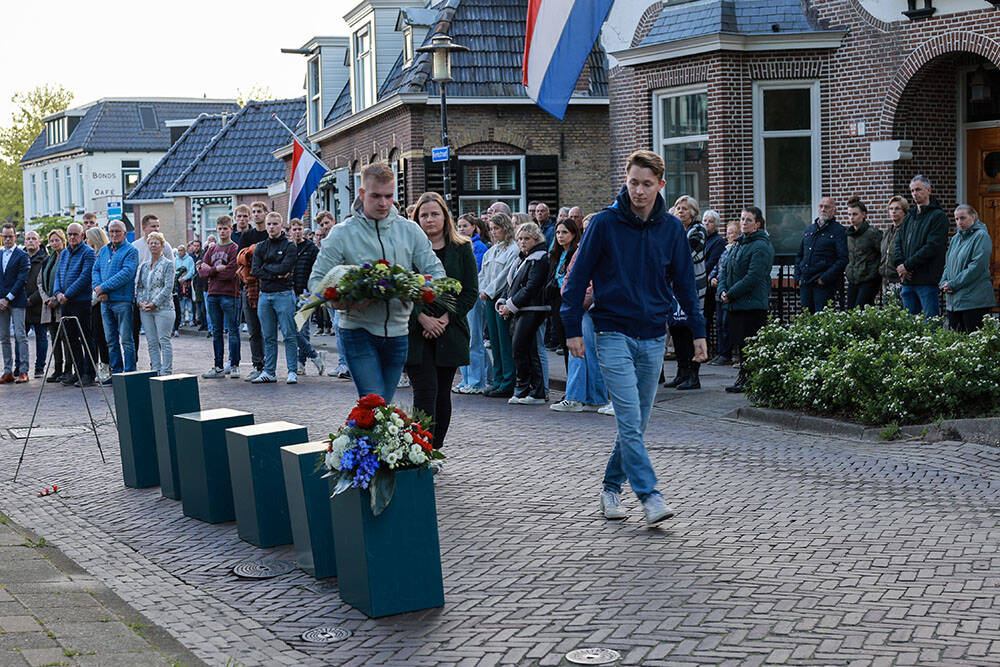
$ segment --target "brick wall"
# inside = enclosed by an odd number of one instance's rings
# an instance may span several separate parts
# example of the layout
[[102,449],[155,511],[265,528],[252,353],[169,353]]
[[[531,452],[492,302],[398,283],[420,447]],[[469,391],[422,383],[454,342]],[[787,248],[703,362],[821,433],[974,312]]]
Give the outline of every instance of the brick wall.
[[[715,52],[633,67],[618,67],[610,74],[612,166],[621,164],[631,150],[653,147],[651,99],[654,90],[703,82],[707,86],[709,114],[710,203],[728,219],[737,216],[741,206],[754,200],[752,136],[752,82],[779,79],[820,79],[822,106],[822,191],[838,200],[840,218],[846,217],[845,202],[853,194],[869,203],[870,220],[879,227],[889,224],[883,207],[893,193],[907,193],[910,176],[922,172],[932,179],[935,194],[947,209],[966,196],[956,191],[957,68],[986,62],[1000,65],[1000,46],[994,38],[1000,31],[1000,12],[989,9],[886,24],[868,15],[856,0],[817,0],[808,4],[819,20],[848,30],[841,47],[835,51]],[[874,164],[870,159],[871,141],[908,138],[914,141],[913,160]],[[850,123],[864,121],[867,134],[851,137]],[[647,30],[648,16],[639,22],[639,30]]]

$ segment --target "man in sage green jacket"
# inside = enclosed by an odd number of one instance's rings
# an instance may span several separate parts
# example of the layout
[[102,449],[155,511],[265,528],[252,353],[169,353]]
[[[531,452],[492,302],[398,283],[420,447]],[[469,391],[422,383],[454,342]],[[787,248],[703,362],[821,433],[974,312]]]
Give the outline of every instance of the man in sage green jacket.
[[[360,265],[384,260],[435,278],[445,278],[444,268],[432,249],[425,233],[417,224],[400,216],[393,202],[396,190],[395,175],[385,162],[374,162],[362,171],[362,185],[351,217],[331,229],[314,264],[309,280],[309,290],[315,292],[317,284],[337,265]],[[408,323],[412,305],[395,300],[372,303],[361,307],[350,307],[346,304],[334,304],[339,311],[338,346],[344,356],[359,395],[376,394],[391,402],[408,354]]]

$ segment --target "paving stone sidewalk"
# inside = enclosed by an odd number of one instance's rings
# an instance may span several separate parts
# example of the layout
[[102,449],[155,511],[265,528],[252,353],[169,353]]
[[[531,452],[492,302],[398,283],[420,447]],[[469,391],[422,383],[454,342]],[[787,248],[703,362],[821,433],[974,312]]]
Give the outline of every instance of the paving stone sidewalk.
[[169,634],[130,607],[94,576],[89,574],[40,537],[0,513],[0,666],[83,665],[127,665],[137,667],[199,665],[204,664]]
[[[260,550],[238,539],[235,524],[209,525],[184,517],[177,502],[162,498],[158,489],[124,489],[113,428],[97,388],[88,391],[108,461],[102,465],[91,434],[51,434],[30,444],[20,480],[0,477],[0,509],[47,539],[153,623],[162,626],[207,664],[557,665],[570,649],[601,645],[622,652],[621,664],[995,664],[1000,661],[1000,450],[966,443],[877,443],[798,433],[724,419],[743,400],[720,391],[734,371],[704,367],[702,391],[660,390],[647,439],[661,488],[679,514],[653,531],[645,528],[635,496],[625,493],[628,520],[609,523],[597,513],[597,491],[615,430],[613,419],[592,413],[564,413],[477,396],[455,396],[445,473],[435,481],[447,604],[444,608],[372,620],[340,602],[335,580],[316,581],[299,571],[266,581],[239,580],[230,569],[245,558],[293,558],[290,547]],[[254,411],[257,423],[284,418],[307,426],[315,439],[337,428],[355,398],[351,382],[305,375],[297,386],[254,386],[235,380],[202,380],[202,405]],[[85,417],[79,390],[46,390],[40,422],[47,427],[78,426]],[[0,389],[5,428],[26,425],[38,391],[12,387]],[[211,356],[209,340],[186,336],[174,340],[178,371],[202,372]],[[341,643],[319,646],[304,643],[299,634],[315,626],[338,626],[354,633]],[[13,471],[22,442],[3,430],[0,434],[0,471]],[[59,495],[37,499],[38,485],[60,484]],[[397,400],[407,404],[411,393],[402,389]]]

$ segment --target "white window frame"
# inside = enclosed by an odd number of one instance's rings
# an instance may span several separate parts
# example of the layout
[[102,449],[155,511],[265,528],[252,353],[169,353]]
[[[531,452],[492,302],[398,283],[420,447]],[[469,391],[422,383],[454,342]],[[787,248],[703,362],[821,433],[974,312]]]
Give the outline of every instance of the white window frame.
[[42,170],[42,180],[43,202],[45,211],[45,215],[49,215],[51,213],[50,204],[50,200],[48,184],[48,170]]
[[84,171],[84,164],[80,162],[77,166],[77,177],[78,195],[80,200],[77,205],[84,210],[86,206],[85,202]]
[[[352,109],[354,113],[361,111],[375,104],[375,74],[374,70],[375,56],[375,28],[373,20],[363,24],[351,34],[351,67],[350,71],[352,95]],[[368,50],[363,56],[357,52],[358,38],[363,32],[367,32]],[[364,81],[358,81],[358,72],[364,70]]]
[[[309,112],[307,115],[308,133],[312,134],[322,129],[323,120],[322,113],[323,113],[321,100],[322,86],[322,71],[320,57],[322,57],[318,54],[309,60],[307,66],[307,80]],[[315,80],[315,90],[311,89]],[[313,75],[315,69],[315,79]]]
[[62,191],[61,186],[60,167],[53,168],[53,188],[55,204],[55,211],[58,213],[62,211]]
[[38,208],[37,183],[36,174],[30,174],[31,202],[31,215],[25,217],[31,219],[38,216]]
[[67,207],[78,205],[73,202],[72,189],[72,165],[66,165],[64,170],[65,184],[65,192]]
[[517,211],[527,211],[526,188],[526,160],[525,156],[512,155],[492,155],[490,156],[458,156],[459,166],[457,173],[461,178],[461,162],[466,161],[518,161],[520,169],[520,181],[518,186],[519,194],[510,196],[498,195],[455,195],[457,198],[471,200],[490,200],[495,201],[498,199],[517,199],[519,203]]
[[412,26],[407,25],[403,30],[403,67],[405,68],[410,66],[414,59],[415,51],[413,39],[413,31]]
[[[665,122],[663,118],[663,100],[671,98],[701,94],[708,95],[707,85],[702,84],[697,84],[656,90],[652,92],[653,145],[652,150],[665,159],[666,146],[699,142],[709,143],[709,134],[682,135],[668,138],[663,137]],[[709,192],[686,192],[700,201],[707,201]],[[666,195],[666,185],[661,191],[661,195]]]
[[65,116],[48,122],[46,130],[47,145],[51,146],[63,143],[68,139],[68,121]]
[[[820,80],[781,80],[779,81],[753,82],[752,95],[753,165],[754,202],[766,215],[767,207],[765,185],[765,165],[764,140],[768,138],[811,137],[811,211],[815,211],[822,196],[822,128],[820,86]],[[763,128],[763,91],[778,89],[810,89],[810,130],[773,130],[765,132]]]

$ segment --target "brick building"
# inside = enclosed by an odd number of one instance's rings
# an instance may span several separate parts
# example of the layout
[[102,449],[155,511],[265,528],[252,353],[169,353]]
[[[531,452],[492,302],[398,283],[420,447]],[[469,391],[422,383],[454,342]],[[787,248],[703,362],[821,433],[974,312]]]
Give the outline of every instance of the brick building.
[[[970,202],[979,212],[995,240],[1000,238],[1000,72],[1000,15],[991,3],[977,0],[929,0],[917,10],[914,0],[724,0],[661,2],[627,0],[617,3],[604,30],[604,44],[610,55],[611,137],[613,164],[636,148],[654,148],[668,161],[667,198],[687,192],[733,220],[746,203],[763,207],[778,254],[794,253],[803,229],[814,216],[819,196],[832,195],[843,217],[847,197],[858,194],[869,206],[871,221],[886,225],[885,204],[892,194],[908,194],[908,181],[919,172],[932,179],[933,193],[949,213],[959,202]],[[993,263],[997,267],[1000,243],[995,244]]]
[[[497,199],[508,202],[513,210],[525,211],[529,200],[543,200],[551,206],[574,204],[593,211],[606,205],[610,189],[608,105],[606,55],[597,44],[582,74],[563,122],[551,117],[527,98],[520,80],[527,0],[365,0],[345,16],[351,33],[348,37],[316,37],[296,51],[307,57],[306,93],[307,111],[301,129],[331,171],[324,179],[314,205],[334,211],[339,220],[347,214],[359,184],[361,169],[374,160],[387,160],[399,176],[398,200],[405,206],[427,190],[443,191],[443,163],[431,162],[431,149],[441,145],[439,86],[430,80],[431,56],[415,51],[435,34],[446,33],[472,51],[452,55],[453,80],[447,90],[452,206],[456,213],[481,211]],[[289,158],[289,146],[274,155]]]

